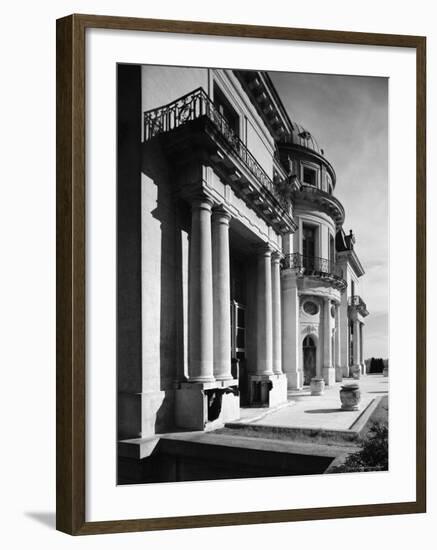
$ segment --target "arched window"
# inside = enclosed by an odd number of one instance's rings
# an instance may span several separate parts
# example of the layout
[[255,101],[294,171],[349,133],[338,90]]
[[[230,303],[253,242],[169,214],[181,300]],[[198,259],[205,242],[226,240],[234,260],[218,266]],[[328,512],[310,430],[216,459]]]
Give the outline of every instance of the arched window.
[[312,378],[316,377],[316,345],[314,340],[312,336],[306,336],[303,341],[303,367],[304,385],[309,385]]
[[306,336],[303,341],[303,347],[315,347],[315,343],[313,338],[310,336]]

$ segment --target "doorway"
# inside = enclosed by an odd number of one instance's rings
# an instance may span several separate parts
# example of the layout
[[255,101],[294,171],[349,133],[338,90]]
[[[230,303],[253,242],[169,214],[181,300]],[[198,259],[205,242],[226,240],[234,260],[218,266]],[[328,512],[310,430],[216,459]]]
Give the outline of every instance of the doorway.
[[303,342],[303,369],[304,385],[310,385],[311,379],[316,377],[316,345],[314,339],[310,336],[306,336]]
[[246,367],[246,309],[244,305],[234,300],[231,302],[231,338],[232,360],[232,373],[233,377],[239,380],[240,400],[240,404],[242,405],[246,404],[248,397],[247,376]]

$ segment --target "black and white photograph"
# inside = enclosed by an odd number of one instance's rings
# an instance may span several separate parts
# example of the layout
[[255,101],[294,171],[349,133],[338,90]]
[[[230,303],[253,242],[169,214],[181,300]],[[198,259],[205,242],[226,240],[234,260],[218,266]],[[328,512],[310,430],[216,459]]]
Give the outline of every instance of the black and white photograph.
[[328,550],[354,545],[354,550],[409,549],[434,537],[437,514],[437,492],[432,491],[437,445],[431,420],[437,413],[434,335],[437,331],[437,250],[432,237],[437,231],[436,151],[437,37],[433,3],[422,0],[400,6],[395,0],[353,7],[344,0],[301,2],[211,2],[164,0],[159,2],[78,0],[40,3],[18,0],[3,6],[2,167],[2,365],[3,475],[0,547],[7,549],[82,550],[142,549],[230,550],[242,546],[257,550],[276,545]]
[[119,64],[117,68],[117,336],[118,484],[169,482],[380,471],[388,471],[388,399],[389,395],[388,312],[388,79],[379,77],[270,72],[250,70]]

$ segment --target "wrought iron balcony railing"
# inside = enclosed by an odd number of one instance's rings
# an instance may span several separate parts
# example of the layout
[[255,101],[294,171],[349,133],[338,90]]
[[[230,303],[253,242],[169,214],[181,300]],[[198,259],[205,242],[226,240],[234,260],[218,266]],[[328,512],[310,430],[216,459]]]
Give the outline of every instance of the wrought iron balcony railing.
[[273,195],[283,208],[288,211],[288,202],[278,187],[268,175],[229,124],[225,117],[221,114],[204,90],[201,87],[166,105],[144,113],[144,140],[147,141],[160,134],[164,134],[203,117],[211,121],[233,153],[237,155],[240,160],[256,180]]
[[361,297],[357,295],[354,295],[349,297],[348,301],[348,305],[355,308],[363,317],[367,316],[369,313],[367,309],[366,303],[363,301]]
[[324,258],[312,256],[305,256],[299,253],[292,253],[284,256],[282,268],[287,269],[295,269],[302,275],[313,276],[330,279],[340,290],[344,290],[347,285],[346,281],[343,279],[341,271],[336,265],[334,261]]

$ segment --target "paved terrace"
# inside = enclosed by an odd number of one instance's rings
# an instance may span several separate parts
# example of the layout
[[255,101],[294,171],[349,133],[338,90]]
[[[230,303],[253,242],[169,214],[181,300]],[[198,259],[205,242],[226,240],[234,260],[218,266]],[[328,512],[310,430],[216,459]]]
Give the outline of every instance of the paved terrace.
[[[241,408],[241,420],[226,424],[223,428],[202,432],[191,432],[181,431],[157,435],[151,438],[127,440],[119,443],[119,450],[124,461],[135,460],[150,457],[151,478],[144,478],[144,471],[140,470],[139,479],[126,478],[123,483],[178,481],[285,475],[302,475],[326,473],[333,464],[341,462],[345,456],[357,450],[360,438],[367,429],[369,419],[380,401],[388,393],[389,381],[381,375],[369,375],[358,380],[362,395],[360,411],[341,411],[339,397],[340,383],[326,389],[323,396],[311,396],[309,390],[290,392],[287,403],[273,410],[248,408]],[[353,382],[346,379],[345,384]]]
[[[311,396],[309,388],[299,391],[289,391],[288,396],[288,403],[270,411],[260,408],[242,408],[240,420],[226,425],[235,428],[244,426],[261,427],[320,430],[333,430],[338,431],[353,430],[367,418],[381,397],[388,394],[389,381],[381,375],[367,375],[356,381],[349,379],[326,388],[323,396]],[[361,390],[361,402],[359,411],[342,411],[339,393],[342,384],[349,384],[357,381]]]

